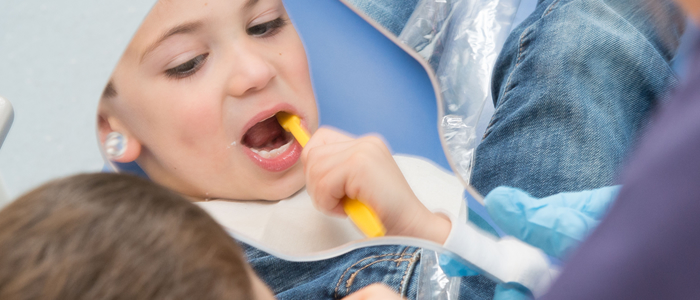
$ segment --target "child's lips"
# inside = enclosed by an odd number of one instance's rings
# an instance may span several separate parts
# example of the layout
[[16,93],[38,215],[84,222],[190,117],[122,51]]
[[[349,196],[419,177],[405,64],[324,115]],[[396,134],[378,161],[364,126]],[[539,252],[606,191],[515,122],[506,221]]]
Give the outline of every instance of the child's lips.
[[275,172],[283,171],[293,166],[299,159],[303,150],[300,144],[295,140],[291,134],[285,131],[281,127],[277,122],[274,115],[282,111],[298,115],[297,110],[287,103],[281,103],[270,108],[262,111],[248,121],[241,136],[241,142],[244,151],[252,161],[262,168],[268,171]]
[[277,150],[282,153],[275,153],[277,156],[263,157],[267,155],[258,152],[258,153],[247,147],[243,147],[244,151],[252,161],[265,170],[273,172],[280,172],[288,169],[295,165],[301,156],[302,148],[297,141],[293,139],[287,147],[286,150],[280,148],[286,147],[286,145],[267,153]]

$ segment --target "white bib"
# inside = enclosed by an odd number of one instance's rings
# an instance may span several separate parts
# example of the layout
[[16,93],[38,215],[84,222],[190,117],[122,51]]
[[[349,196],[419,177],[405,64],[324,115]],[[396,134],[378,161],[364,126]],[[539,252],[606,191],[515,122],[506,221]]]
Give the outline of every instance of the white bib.
[[[359,231],[349,219],[328,216],[316,210],[305,188],[289,198],[277,201],[250,201],[216,200],[196,203],[202,208],[226,229],[243,235],[268,247],[291,255],[308,253],[331,249],[354,241],[364,239],[364,235]],[[466,203],[463,197],[464,189],[458,179],[433,163],[421,158],[395,154],[394,158],[414,193],[429,210],[436,212],[445,212],[457,217],[466,222]]]

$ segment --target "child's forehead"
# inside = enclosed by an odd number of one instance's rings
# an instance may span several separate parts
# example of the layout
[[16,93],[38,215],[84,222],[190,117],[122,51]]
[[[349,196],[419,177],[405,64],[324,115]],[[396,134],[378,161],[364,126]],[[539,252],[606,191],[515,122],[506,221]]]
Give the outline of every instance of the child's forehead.
[[216,15],[225,16],[228,18],[234,18],[243,16],[254,8],[260,4],[281,4],[281,0],[159,0],[154,7],[144,22],[152,23],[151,26],[159,25],[163,26],[174,25],[173,23],[180,23],[196,18],[205,21],[212,20]]
[[282,4],[280,0],[159,0],[145,19],[134,36],[127,51],[145,52],[149,45],[178,28],[187,27],[186,24],[199,24],[203,27],[210,25],[215,28],[216,19],[224,19],[230,21],[234,21],[238,18],[242,18],[255,7],[262,3]]

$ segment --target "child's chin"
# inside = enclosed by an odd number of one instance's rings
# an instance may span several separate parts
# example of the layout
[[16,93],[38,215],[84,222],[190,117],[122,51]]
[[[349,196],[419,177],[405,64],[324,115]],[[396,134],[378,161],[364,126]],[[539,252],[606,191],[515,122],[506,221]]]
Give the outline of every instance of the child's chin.
[[274,201],[286,199],[291,197],[298,192],[304,187],[303,183],[302,185],[298,187],[294,187],[287,189],[276,191],[273,192],[267,195],[262,195],[259,200]]
[[272,201],[281,200],[289,198],[304,188],[305,184],[303,172],[298,176],[294,176],[294,178],[288,178],[282,182],[275,184],[275,188],[266,189],[262,191],[263,195],[258,195],[260,200],[265,200]]

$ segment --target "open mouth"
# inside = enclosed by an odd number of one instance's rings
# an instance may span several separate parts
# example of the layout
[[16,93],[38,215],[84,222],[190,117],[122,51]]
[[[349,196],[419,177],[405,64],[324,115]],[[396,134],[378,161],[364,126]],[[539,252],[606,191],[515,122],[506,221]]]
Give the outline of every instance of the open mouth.
[[256,154],[265,159],[274,159],[287,151],[294,142],[294,139],[291,133],[285,131],[278,122],[276,117],[274,115],[264,120],[259,122],[246,131],[240,142]]

